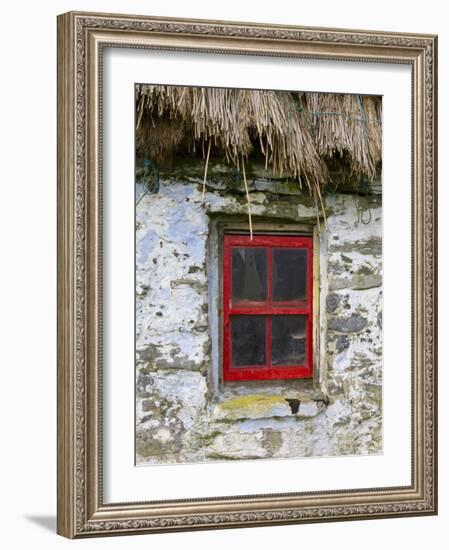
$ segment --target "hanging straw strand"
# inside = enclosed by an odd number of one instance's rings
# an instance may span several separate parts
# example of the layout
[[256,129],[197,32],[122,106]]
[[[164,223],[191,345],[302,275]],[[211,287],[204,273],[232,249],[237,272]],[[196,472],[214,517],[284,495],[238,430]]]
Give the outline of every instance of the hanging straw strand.
[[247,201],[248,215],[249,226],[250,236],[250,240],[254,239],[253,238],[252,218],[251,213],[251,207],[250,198],[246,177],[244,158],[242,154],[242,171],[244,182],[246,194]]

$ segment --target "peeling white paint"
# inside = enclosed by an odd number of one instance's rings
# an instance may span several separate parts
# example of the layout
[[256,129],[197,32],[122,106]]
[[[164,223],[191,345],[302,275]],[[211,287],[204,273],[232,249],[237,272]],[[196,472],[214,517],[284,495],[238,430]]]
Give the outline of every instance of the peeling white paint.
[[[302,392],[291,382],[264,394],[279,397],[265,407],[227,407],[225,403],[239,395],[250,395],[252,390],[241,385],[228,386],[220,395],[221,404],[215,401],[219,375],[218,370],[212,371],[211,349],[218,351],[219,337],[209,331],[218,331],[217,310],[210,288],[218,290],[218,280],[215,273],[207,273],[213,241],[208,242],[212,214],[247,215],[247,206],[243,197],[224,195],[208,190],[203,204],[201,198],[201,186],[191,183],[162,181],[157,195],[145,195],[136,208],[136,324],[137,382],[136,424],[138,463],[192,462],[212,460],[369,454],[382,452],[382,254],[382,207],[377,204],[367,207],[367,203],[352,195],[336,195],[325,199],[328,209],[327,228],[320,238],[321,275],[320,346],[323,363],[320,368],[319,388]],[[253,216],[302,222],[316,219],[317,211],[307,200],[303,205],[297,195],[275,201],[260,190],[251,194]],[[298,400],[296,413],[287,399]]]

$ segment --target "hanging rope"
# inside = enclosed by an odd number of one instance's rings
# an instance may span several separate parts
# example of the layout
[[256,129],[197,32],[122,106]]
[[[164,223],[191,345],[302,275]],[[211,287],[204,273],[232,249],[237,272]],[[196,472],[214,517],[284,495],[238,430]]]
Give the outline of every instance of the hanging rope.
[[207,176],[208,165],[211,147],[211,140],[209,140],[205,166],[203,182],[202,195],[202,203],[204,203],[205,199],[206,184]]
[[[364,224],[362,225],[367,225],[371,222],[372,218],[372,214],[370,205],[368,200],[364,197],[359,196],[354,198],[358,218],[358,222]],[[368,213],[366,218],[366,212]]]
[[145,190],[136,202],[136,207],[146,195],[150,193],[157,194],[159,190],[160,185],[159,178],[159,170],[157,166],[149,159],[145,158],[143,163],[144,165],[144,171],[141,183],[145,185]]
[[244,182],[246,194],[247,201],[248,215],[249,226],[250,236],[250,240],[254,239],[253,238],[252,218],[251,214],[251,210],[250,197],[246,178],[245,167],[244,158],[242,154],[242,171]]

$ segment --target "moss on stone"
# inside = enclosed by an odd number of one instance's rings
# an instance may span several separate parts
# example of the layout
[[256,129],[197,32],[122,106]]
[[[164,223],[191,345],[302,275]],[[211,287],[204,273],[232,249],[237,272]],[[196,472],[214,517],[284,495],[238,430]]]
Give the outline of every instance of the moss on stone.
[[226,400],[216,406],[215,416],[222,420],[233,420],[249,418],[257,418],[283,416],[289,416],[291,412],[290,408],[284,397],[276,395],[252,395],[240,396]]
[[[228,461],[235,460],[240,460],[242,459],[238,456],[231,456],[214,452],[210,453],[206,455],[208,459],[213,460],[224,460]],[[257,457],[249,457],[252,459],[257,458],[261,458],[256,456]]]
[[156,369],[152,366],[148,364],[144,367],[140,368],[140,373],[145,375],[152,374],[150,373]]
[[137,440],[136,447],[137,454],[143,457],[147,457],[152,456],[164,454],[164,445],[159,441],[152,439],[147,440]]
[[269,429],[264,430],[264,435],[262,443],[263,447],[268,451],[270,455],[274,455],[281,447],[283,442],[282,433],[279,431]]
[[205,446],[209,446],[210,445],[214,442],[215,438],[221,435],[222,435],[223,431],[221,430],[214,430],[214,431],[204,434],[201,435],[200,440],[201,445]]
[[279,403],[284,400],[278,396],[264,395],[245,395],[243,396],[239,396],[233,399],[230,399],[220,404],[220,408],[227,410],[232,410],[240,408],[252,407],[251,408]]

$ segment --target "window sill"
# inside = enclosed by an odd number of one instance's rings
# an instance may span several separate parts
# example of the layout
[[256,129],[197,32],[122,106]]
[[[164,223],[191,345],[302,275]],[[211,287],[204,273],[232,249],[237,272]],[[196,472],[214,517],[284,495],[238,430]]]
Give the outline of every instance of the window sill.
[[272,381],[268,387],[262,383],[256,384],[235,384],[223,386],[222,393],[218,396],[212,407],[212,413],[214,420],[228,422],[240,420],[271,418],[284,418],[289,417],[304,418],[312,418],[325,411],[328,401],[327,395],[313,387],[313,380],[303,381],[291,384],[286,381],[273,386]]

